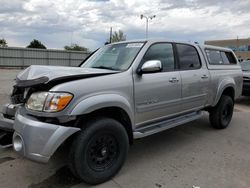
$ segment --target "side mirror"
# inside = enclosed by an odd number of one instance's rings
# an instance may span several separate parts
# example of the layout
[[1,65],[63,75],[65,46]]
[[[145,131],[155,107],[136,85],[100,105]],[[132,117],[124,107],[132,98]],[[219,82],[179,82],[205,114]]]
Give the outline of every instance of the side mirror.
[[162,64],[160,60],[148,60],[150,61],[146,61],[142,66],[139,72],[141,74],[145,73],[149,73],[160,72],[162,69]]

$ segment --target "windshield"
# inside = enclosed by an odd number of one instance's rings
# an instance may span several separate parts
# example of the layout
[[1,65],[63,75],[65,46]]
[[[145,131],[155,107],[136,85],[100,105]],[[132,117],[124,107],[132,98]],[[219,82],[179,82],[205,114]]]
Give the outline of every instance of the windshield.
[[250,61],[245,61],[240,64],[242,68],[243,71],[250,71]]
[[86,61],[81,67],[88,68],[96,68],[114,70],[122,71],[127,70],[130,66],[132,62],[142,47],[144,43],[121,43],[119,44],[112,44],[105,46],[101,48],[97,51],[88,59]]

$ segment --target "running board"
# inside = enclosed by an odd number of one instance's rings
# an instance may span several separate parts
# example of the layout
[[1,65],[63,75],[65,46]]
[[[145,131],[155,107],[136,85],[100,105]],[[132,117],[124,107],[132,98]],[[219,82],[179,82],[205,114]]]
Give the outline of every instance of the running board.
[[187,114],[174,118],[170,119],[160,122],[151,124],[147,126],[136,129],[135,129],[133,133],[134,139],[136,139],[151,135],[168,129],[175,127],[179,125],[187,123],[193,121],[202,117],[202,112],[200,111],[196,112],[194,112]]

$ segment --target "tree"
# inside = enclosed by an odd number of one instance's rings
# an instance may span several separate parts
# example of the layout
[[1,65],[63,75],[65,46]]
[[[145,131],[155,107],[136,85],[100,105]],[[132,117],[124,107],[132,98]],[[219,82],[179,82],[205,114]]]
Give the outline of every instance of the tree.
[[0,47],[8,47],[7,43],[5,39],[0,39]]
[[26,47],[29,48],[35,48],[42,49],[46,49],[45,45],[44,45],[38,40],[34,39],[34,40],[30,42],[30,44]]
[[122,30],[117,31],[119,32],[116,31],[112,34],[111,39],[111,43],[115,42],[124,41],[126,40],[126,36],[123,32]]
[[77,51],[89,52],[89,49],[85,47],[81,46],[80,46],[77,44],[71,44],[70,46],[66,46],[68,45],[64,46],[65,51],[66,50]]

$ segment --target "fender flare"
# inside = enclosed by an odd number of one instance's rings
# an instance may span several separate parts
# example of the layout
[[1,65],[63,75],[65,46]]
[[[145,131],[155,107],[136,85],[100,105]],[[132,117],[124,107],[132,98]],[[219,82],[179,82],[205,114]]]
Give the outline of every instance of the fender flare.
[[91,96],[82,100],[74,107],[70,113],[70,115],[81,115],[90,113],[103,108],[110,107],[118,107],[124,110],[128,115],[130,119],[132,124],[133,124],[134,117],[133,113],[133,109],[131,105],[127,99],[125,97],[118,94],[101,94],[97,95]]
[[227,79],[223,79],[220,83],[217,90],[216,96],[214,102],[212,106],[216,106],[216,105],[220,99],[222,95],[222,94],[226,88],[232,87],[234,90],[235,92],[235,82],[233,78],[225,78]]

